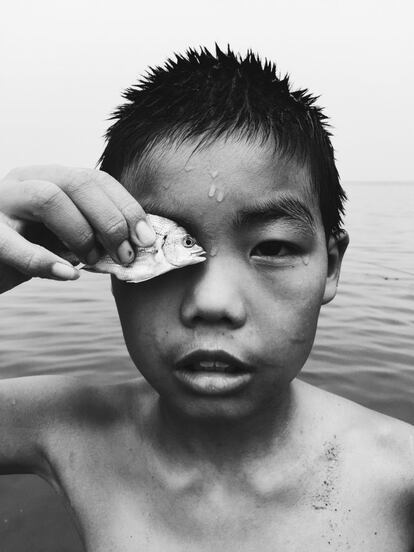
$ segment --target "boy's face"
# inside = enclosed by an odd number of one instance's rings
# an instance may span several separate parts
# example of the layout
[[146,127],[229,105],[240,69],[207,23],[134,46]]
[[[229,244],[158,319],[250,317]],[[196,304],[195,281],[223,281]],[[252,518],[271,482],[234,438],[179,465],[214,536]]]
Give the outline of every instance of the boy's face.
[[[185,227],[208,253],[206,262],[177,270],[139,284],[125,284],[113,278],[113,289],[126,342],[131,358],[165,403],[187,415],[205,418],[242,418],[282,401],[290,382],[300,371],[310,352],[315,334],[320,306],[334,298],[342,254],[332,237],[327,244],[317,202],[310,189],[307,169],[274,154],[270,146],[233,140],[220,140],[194,153],[195,144],[159,147],[151,153],[151,181],[136,183],[138,200],[148,212],[171,218]],[[232,355],[236,360],[226,357],[225,353]]]

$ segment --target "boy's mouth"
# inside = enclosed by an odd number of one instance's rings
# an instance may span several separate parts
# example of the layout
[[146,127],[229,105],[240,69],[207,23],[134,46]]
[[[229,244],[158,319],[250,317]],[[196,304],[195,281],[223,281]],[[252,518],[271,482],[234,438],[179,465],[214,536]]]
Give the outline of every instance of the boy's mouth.
[[184,386],[198,393],[211,395],[224,394],[236,391],[247,385],[252,378],[253,374],[253,370],[250,366],[226,352],[220,351],[196,350],[180,359],[175,365],[174,375]]

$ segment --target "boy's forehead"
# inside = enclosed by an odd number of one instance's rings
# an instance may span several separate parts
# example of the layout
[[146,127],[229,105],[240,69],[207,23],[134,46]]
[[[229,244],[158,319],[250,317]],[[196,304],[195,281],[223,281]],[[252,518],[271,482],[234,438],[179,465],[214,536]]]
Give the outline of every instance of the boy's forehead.
[[135,176],[129,171],[129,180],[133,177],[135,182],[123,182],[136,197],[147,211],[177,219],[181,216],[182,221],[188,214],[188,210],[200,216],[207,211],[211,218],[217,218],[220,214],[229,215],[239,210],[245,210],[260,200],[269,201],[288,196],[297,199],[311,211],[319,211],[316,200],[311,188],[308,168],[293,158],[278,154],[275,150],[273,143],[262,143],[241,139],[220,139],[199,148],[196,142],[186,142],[179,145],[174,143],[162,142],[153,147],[141,164]]
[[309,183],[309,172],[306,166],[298,162],[295,158],[280,154],[275,151],[274,142],[270,140],[263,144],[257,140],[252,140],[229,138],[220,138],[209,143],[203,144],[194,140],[181,143],[166,141],[160,142],[151,148],[144,163],[150,170],[150,184],[168,179],[183,181],[191,181],[196,173],[199,178],[208,177],[214,180],[233,180],[241,177],[243,180],[247,178],[259,179],[262,186],[265,181],[273,190],[282,184],[286,186],[290,184],[295,186],[299,183],[308,188]]

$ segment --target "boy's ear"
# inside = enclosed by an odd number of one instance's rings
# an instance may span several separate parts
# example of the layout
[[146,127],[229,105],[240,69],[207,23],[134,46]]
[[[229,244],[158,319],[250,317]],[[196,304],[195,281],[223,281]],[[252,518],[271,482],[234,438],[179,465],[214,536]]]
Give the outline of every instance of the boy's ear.
[[338,284],[342,260],[347,247],[349,243],[349,236],[346,231],[342,230],[339,234],[335,236],[331,235],[328,241],[327,247],[328,253],[328,266],[326,284],[322,304],[328,303],[335,297]]

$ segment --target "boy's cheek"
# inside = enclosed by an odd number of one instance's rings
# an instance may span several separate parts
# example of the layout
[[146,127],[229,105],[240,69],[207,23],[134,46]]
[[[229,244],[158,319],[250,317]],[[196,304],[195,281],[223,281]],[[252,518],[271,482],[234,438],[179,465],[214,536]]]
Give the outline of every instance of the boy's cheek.
[[[151,294],[142,289],[138,290],[135,286],[142,286],[142,284],[130,285],[132,284],[121,284],[122,287],[114,294],[119,316],[124,332],[124,336],[132,340],[149,341],[156,339],[159,333],[165,333],[165,330],[171,322],[172,305],[164,299],[163,300],[155,294]],[[127,286],[131,286],[129,290],[124,289]]]
[[[307,359],[313,344],[319,310],[319,306],[308,289],[309,294],[304,293],[294,301],[283,301],[273,298],[273,302],[266,301],[266,295],[262,295],[247,320],[245,326],[224,337],[224,343],[231,346],[232,352],[252,352],[258,363],[258,370],[251,393],[250,402],[252,407],[264,400],[278,390],[283,388],[298,375]],[[118,307],[126,344],[132,360],[141,373],[160,394],[167,394],[176,386],[170,371],[171,363],[179,347],[191,347],[192,332],[182,326],[176,314],[179,305],[168,303],[168,299],[155,296],[151,300],[145,293],[141,297],[127,293],[117,297]]]
[[268,311],[273,304],[273,309],[277,309],[281,315],[291,318],[298,318],[299,321],[307,321],[305,319],[317,317],[322,304],[326,283],[326,272],[323,265],[314,262],[314,265],[305,266],[301,266],[291,270],[275,271],[267,275],[262,279],[261,292],[255,292],[259,289],[252,286],[252,300],[257,299],[260,293],[261,303],[264,309]]
[[[325,288],[326,276],[318,263],[314,266],[310,265],[299,270],[283,271],[283,274],[277,272],[253,279],[251,274],[247,274],[245,280],[245,289],[240,289],[247,314],[244,329],[237,331],[256,339],[258,332],[266,344],[277,337],[289,342],[299,344],[313,338]],[[181,328],[180,311],[181,301],[191,285],[188,280],[182,286],[184,278],[172,283],[170,275],[138,284],[128,284],[113,280],[112,288],[126,340],[137,340],[147,343],[157,342],[157,346],[163,347],[171,337],[179,337],[182,331],[188,334],[188,328]],[[168,287],[163,279],[168,280]]]
[[290,279],[286,280],[284,286],[274,286],[264,297],[255,315],[257,320],[263,319],[260,325],[266,336],[266,342],[275,344],[275,346],[282,347],[286,356],[291,356],[296,354],[305,361],[312,347],[325,288],[325,280],[322,272],[318,277],[308,278],[304,275],[292,275]]
[[126,345],[132,359],[138,368],[145,362],[155,362],[171,351],[171,345],[184,340],[185,329],[181,325],[179,315],[179,295],[176,290],[171,290],[168,294],[162,293],[160,283],[155,280],[137,284],[114,283],[113,290]]

